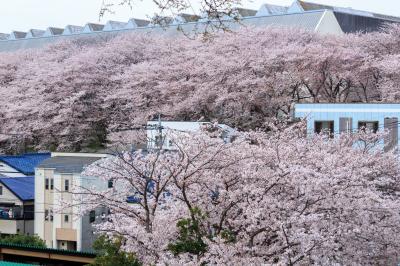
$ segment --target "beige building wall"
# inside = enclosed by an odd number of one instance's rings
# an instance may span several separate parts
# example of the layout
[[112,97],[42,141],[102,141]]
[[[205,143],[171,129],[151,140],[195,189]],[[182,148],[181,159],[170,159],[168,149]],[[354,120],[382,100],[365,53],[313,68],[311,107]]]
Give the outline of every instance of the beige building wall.
[[5,203],[10,203],[10,204],[14,203],[15,205],[22,206],[23,204],[24,203],[7,188],[7,187],[0,183],[0,185],[2,188],[2,195],[0,195],[0,202]]

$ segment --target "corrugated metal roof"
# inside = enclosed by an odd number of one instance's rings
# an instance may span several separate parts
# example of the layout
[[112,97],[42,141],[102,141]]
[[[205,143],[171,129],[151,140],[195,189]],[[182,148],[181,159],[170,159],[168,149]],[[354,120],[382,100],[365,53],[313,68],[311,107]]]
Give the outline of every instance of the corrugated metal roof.
[[12,156],[6,155],[0,156],[0,161],[12,167],[25,175],[30,175],[34,174],[35,170],[34,169],[40,162],[50,157],[50,153],[30,153],[28,154],[18,155]]
[[35,180],[34,176],[28,176],[30,177],[26,177],[0,178],[0,182],[5,186],[15,195],[20,199],[24,201],[34,200],[34,180]]
[[41,162],[37,167],[38,168],[44,168],[55,169],[57,172],[62,173],[81,173],[85,167],[102,158],[97,157],[71,156],[55,156]]

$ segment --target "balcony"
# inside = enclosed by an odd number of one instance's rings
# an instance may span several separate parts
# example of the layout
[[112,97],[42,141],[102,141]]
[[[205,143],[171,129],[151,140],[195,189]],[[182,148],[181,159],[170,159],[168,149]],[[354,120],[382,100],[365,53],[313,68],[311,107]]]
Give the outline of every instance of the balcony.
[[13,207],[7,206],[0,206],[0,220],[30,220],[34,219],[34,210],[33,205],[30,205],[26,206],[11,206]]

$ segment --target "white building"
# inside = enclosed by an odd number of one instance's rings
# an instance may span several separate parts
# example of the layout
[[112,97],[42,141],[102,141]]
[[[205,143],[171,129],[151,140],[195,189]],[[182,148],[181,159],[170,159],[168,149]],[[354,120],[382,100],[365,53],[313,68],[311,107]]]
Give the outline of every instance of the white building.
[[[183,132],[191,132],[200,131],[202,126],[211,125],[213,124],[209,122],[196,122],[174,121],[148,121],[147,126],[147,149],[157,149],[161,148],[170,150],[175,148],[173,142],[167,133],[168,131]],[[217,127],[222,130],[223,133],[222,136],[225,141],[229,142],[235,131],[234,129],[226,125],[222,124],[218,124]]]
[[[85,167],[102,158],[106,157],[106,154],[70,153],[52,153],[52,157],[44,161],[36,168],[35,177],[35,223],[34,232],[45,241],[48,247],[52,248],[85,251],[91,250],[94,239],[92,224],[101,215],[103,210],[97,209],[80,218],[75,215],[78,211],[79,206],[74,204],[71,192],[72,186],[78,186],[83,187],[94,184],[90,178],[80,176]],[[62,202],[67,202],[76,207],[66,208],[56,213],[54,210]],[[101,187],[107,188],[107,183],[98,181],[96,184]]]

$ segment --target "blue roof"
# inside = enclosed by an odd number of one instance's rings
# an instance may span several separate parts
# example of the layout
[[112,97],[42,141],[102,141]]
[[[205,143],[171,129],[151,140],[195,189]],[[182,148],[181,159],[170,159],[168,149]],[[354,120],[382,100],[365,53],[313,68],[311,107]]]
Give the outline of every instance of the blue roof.
[[51,153],[29,153],[25,154],[13,156],[7,155],[0,156],[0,161],[1,161],[14,168],[25,175],[33,175],[35,171],[35,167],[41,162],[46,159],[51,157]]
[[24,201],[33,200],[34,198],[34,180],[35,180],[34,176],[28,176],[26,177],[2,178],[0,178],[0,182],[6,187],[15,195],[20,199]]

